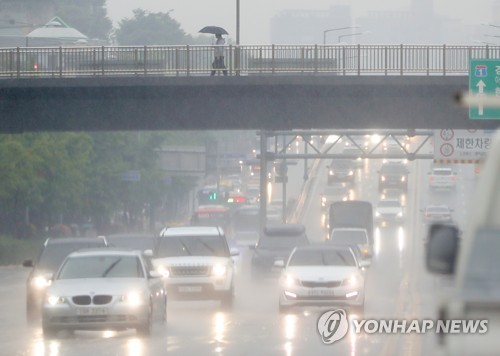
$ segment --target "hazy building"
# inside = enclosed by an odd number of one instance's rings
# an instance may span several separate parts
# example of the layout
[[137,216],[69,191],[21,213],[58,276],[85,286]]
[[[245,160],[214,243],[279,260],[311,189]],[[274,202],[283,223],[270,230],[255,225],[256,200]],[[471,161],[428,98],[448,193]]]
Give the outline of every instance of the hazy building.
[[[281,11],[271,19],[271,43],[276,44],[323,44],[324,30],[353,26],[350,6],[345,6],[333,6],[326,10],[289,10]],[[348,34],[352,30],[345,30],[341,31],[334,31],[326,33],[326,44],[337,43],[337,36],[341,34]]]

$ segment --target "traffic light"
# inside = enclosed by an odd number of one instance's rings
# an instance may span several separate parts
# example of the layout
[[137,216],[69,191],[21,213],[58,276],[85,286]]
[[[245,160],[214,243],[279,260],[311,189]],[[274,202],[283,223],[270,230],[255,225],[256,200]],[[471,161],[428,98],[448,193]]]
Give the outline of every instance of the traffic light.
[[217,199],[217,192],[215,191],[210,191],[209,196],[209,200],[212,201],[216,201]]

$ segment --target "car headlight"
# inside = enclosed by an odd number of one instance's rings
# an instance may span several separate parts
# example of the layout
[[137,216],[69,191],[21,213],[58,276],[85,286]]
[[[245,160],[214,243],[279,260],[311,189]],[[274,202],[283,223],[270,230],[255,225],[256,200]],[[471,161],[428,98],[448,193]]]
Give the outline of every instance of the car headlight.
[[41,289],[50,286],[51,282],[51,281],[42,276],[37,276],[33,278],[31,282],[31,285],[38,289]]
[[218,264],[217,264],[213,266],[212,271],[212,275],[216,276],[217,277],[222,277],[226,275],[227,269],[226,265]]
[[351,176],[355,173],[351,170],[352,171],[349,171],[348,175]]
[[330,170],[329,173],[329,175],[334,175],[334,171],[332,170]]
[[398,217],[402,217],[403,216],[403,212],[398,212],[397,215]]
[[326,197],[322,197],[321,200],[323,203],[326,203],[327,200]]
[[160,266],[156,268],[158,273],[160,273],[164,278],[168,278],[170,275],[169,269],[168,268],[163,266]]
[[58,304],[62,304],[65,303],[65,298],[60,296],[54,295],[46,295],[45,298],[46,303],[47,303],[52,306],[54,306]]
[[296,277],[287,274],[285,277],[285,284],[288,288],[289,287],[296,285],[299,285],[300,283],[300,281]]
[[406,181],[406,177],[404,176],[401,177],[401,182],[405,182]]
[[379,217],[380,216],[380,212],[376,211],[375,214],[376,217]]
[[383,180],[383,183],[386,179],[386,177],[385,176],[381,176],[380,178],[382,182]]
[[360,282],[360,278],[358,276],[354,275],[353,275],[348,278],[344,280],[343,279],[342,285],[345,286],[354,287],[358,286]]
[[126,303],[132,306],[137,306],[142,304],[143,303],[143,299],[140,293],[136,292],[131,292],[121,297],[121,301]]

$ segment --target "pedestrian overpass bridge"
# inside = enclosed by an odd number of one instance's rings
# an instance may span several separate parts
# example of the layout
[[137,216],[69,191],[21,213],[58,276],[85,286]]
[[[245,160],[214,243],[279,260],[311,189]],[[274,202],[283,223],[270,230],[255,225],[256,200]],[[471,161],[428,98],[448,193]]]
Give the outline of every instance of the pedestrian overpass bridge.
[[468,91],[469,60],[477,58],[500,59],[500,46],[402,45],[279,45],[258,46],[225,46],[225,62],[229,76],[212,76],[213,46],[76,47],[0,48],[0,132],[88,130],[167,130],[246,129],[259,130],[322,129],[391,129],[497,128],[499,120],[469,120],[467,109],[459,106],[454,98],[459,93]]

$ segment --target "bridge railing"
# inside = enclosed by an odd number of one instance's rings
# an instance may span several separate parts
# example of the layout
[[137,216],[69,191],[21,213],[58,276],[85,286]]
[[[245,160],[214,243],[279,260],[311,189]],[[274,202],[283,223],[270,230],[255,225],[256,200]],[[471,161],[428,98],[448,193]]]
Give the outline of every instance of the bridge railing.
[[[500,46],[434,45],[265,45],[235,46],[229,45],[224,48],[226,69],[230,75],[277,75],[298,74],[311,75],[316,74],[329,75],[468,75],[469,60],[473,58],[491,58],[500,59]],[[185,46],[93,47],[35,47],[0,48],[0,78],[38,77],[113,76],[143,76],[152,75],[175,76],[205,76],[210,74],[213,69],[214,46]]]

